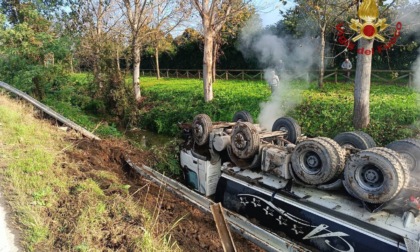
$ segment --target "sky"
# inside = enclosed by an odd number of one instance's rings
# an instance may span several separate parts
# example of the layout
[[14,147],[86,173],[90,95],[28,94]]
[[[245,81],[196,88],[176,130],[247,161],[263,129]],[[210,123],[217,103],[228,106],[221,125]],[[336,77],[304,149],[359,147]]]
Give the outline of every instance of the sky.
[[[280,14],[280,10],[285,11],[293,6],[293,3],[289,3],[286,5],[281,4],[278,0],[253,0],[254,3],[257,9],[258,14],[262,20],[263,27],[265,27],[277,23],[282,17]],[[181,26],[176,28],[171,34],[175,37],[182,34],[186,27],[192,27],[199,30],[201,25],[201,20],[197,17],[197,19],[191,20],[187,23]]]
[[[261,18],[264,26],[272,25],[278,22],[282,17],[279,12],[280,10],[285,11],[293,6],[293,3],[290,3],[290,2],[286,5],[281,4],[278,0],[272,1],[274,0],[267,0],[269,1],[264,1],[264,3],[258,3],[263,6],[260,10],[257,11]],[[266,6],[268,7],[263,7]]]

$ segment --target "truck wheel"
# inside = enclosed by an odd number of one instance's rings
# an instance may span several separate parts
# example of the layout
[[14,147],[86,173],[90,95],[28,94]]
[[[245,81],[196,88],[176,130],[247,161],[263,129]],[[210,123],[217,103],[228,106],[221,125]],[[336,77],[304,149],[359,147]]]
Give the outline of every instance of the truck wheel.
[[420,141],[416,139],[403,139],[405,140],[400,140],[392,142],[386,146],[386,147],[399,153],[401,157],[406,163],[407,170],[405,170],[405,177],[407,181],[407,187],[411,184],[417,188],[419,183],[418,184],[417,178],[419,177],[420,169]]
[[233,153],[241,159],[245,159],[253,157],[257,153],[259,149],[259,140],[260,142],[259,136],[257,130],[253,124],[249,122],[237,122],[233,128],[231,136],[231,144]]
[[253,123],[253,119],[251,115],[248,111],[242,110],[244,111],[239,111],[234,114],[232,121],[235,122],[241,121],[242,122],[248,122]]
[[341,147],[338,143],[333,140],[333,139],[325,137],[318,137],[318,139],[322,140],[328,143],[335,153],[335,155],[338,159],[336,173],[334,177],[334,179],[338,178],[342,173],[344,171],[345,163],[346,159],[345,158],[346,153],[345,149]]
[[301,128],[296,121],[296,120],[290,117],[282,117],[277,119],[274,123],[272,127],[272,131],[284,131],[288,133],[286,134],[285,139],[295,144],[298,138],[301,134]]
[[323,140],[318,138],[311,138],[303,141],[297,144],[295,149],[291,157],[291,162],[294,173],[299,179],[308,184],[315,185],[320,185],[328,182],[336,176],[338,167],[339,167],[340,158],[337,153],[330,144]]
[[393,199],[400,191],[404,184],[404,167],[402,166],[403,162],[398,158],[398,154],[392,150],[379,147],[375,147],[357,153],[351,156],[347,162],[344,172],[344,179],[343,184],[349,194],[365,202],[377,204],[384,203]]
[[354,131],[352,132],[344,132],[337,135],[334,139],[337,143],[344,147],[351,147],[363,150],[370,148],[376,147],[376,144],[374,140],[371,136],[364,132],[360,131]]
[[385,147],[381,149],[388,154],[393,156],[399,161],[401,166],[403,169],[404,179],[404,183],[402,187],[403,188],[407,188],[408,185],[410,181],[411,175],[411,173],[408,165],[405,159],[402,155],[395,151],[389,148]]
[[212,122],[209,116],[205,114],[199,114],[194,117],[193,123],[192,128],[193,126],[193,138],[196,144],[200,146],[201,146],[207,143],[209,138],[209,135],[212,130]]
[[411,172],[420,172],[420,140],[414,139],[403,139],[405,140],[400,140],[392,142],[385,147],[393,150],[399,153],[406,162]]

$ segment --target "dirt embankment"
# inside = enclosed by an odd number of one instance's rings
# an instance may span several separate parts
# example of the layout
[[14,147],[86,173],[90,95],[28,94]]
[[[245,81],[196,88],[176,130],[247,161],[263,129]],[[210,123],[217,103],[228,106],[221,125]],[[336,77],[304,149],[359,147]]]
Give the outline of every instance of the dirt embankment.
[[[211,215],[204,213],[189,203],[179,198],[175,195],[153,184],[133,171],[125,164],[124,155],[129,158],[136,164],[145,164],[151,166],[155,163],[153,155],[149,152],[137,150],[131,146],[126,142],[119,140],[111,140],[93,141],[84,139],[82,140],[73,140],[76,147],[71,151],[67,151],[67,154],[74,162],[79,164],[79,172],[76,174],[69,174],[77,179],[91,179],[97,182],[100,186],[107,194],[122,193],[117,190],[110,190],[111,182],[97,175],[98,171],[110,171],[120,178],[124,184],[130,185],[129,194],[139,202],[139,209],[143,207],[151,213],[158,213],[157,226],[161,227],[162,232],[169,231],[171,237],[176,240],[180,248],[185,251],[223,251],[214,222]],[[263,251],[252,243],[235,234],[234,238],[238,251]],[[110,238],[109,243],[109,247],[115,249],[123,249],[129,247],[128,244],[124,244],[125,239],[121,237]],[[78,207],[74,202],[68,202],[63,205],[69,207]],[[68,220],[73,216],[64,216]],[[62,240],[65,244],[65,237],[61,237]],[[121,236],[130,234],[119,234]],[[176,223],[175,227],[171,226]],[[66,198],[62,201],[66,202]],[[57,244],[61,244],[59,240]]]

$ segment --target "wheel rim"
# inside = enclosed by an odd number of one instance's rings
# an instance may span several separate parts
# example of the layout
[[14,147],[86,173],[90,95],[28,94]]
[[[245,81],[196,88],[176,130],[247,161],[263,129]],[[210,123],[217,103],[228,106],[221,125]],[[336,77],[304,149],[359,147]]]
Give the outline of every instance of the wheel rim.
[[245,148],[247,145],[247,141],[243,133],[239,133],[235,135],[234,141],[235,147],[241,150],[245,149]]
[[309,151],[303,155],[303,170],[308,174],[312,174],[310,175],[316,174],[320,171],[322,167],[322,163],[321,159],[318,154],[312,151]]
[[381,170],[377,167],[374,165],[370,164],[361,168],[357,171],[356,178],[362,188],[369,191],[372,190],[376,190],[380,188],[383,185],[384,181],[384,176]]
[[194,133],[197,138],[202,138],[204,130],[203,131],[203,126],[200,124],[196,123],[194,129]]

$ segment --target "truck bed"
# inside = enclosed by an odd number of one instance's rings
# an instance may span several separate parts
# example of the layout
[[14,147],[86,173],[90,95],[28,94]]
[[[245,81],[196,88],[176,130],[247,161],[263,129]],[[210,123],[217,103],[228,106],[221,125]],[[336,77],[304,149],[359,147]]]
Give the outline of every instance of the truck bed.
[[[392,213],[384,210],[373,213],[366,210],[360,201],[356,200],[344,192],[336,191],[325,191],[288,182],[272,175],[240,169],[227,163],[222,166],[222,174],[216,194],[216,201],[220,201],[226,208],[240,213],[250,219],[258,220],[259,224],[267,227],[279,234],[284,235],[296,242],[308,244],[314,250],[329,251],[418,251],[418,243],[420,231],[420,220],[412,215],[407,215],[408,219],[399,214]],[[281,219],[287,219],[289,224],[282,223]]]

